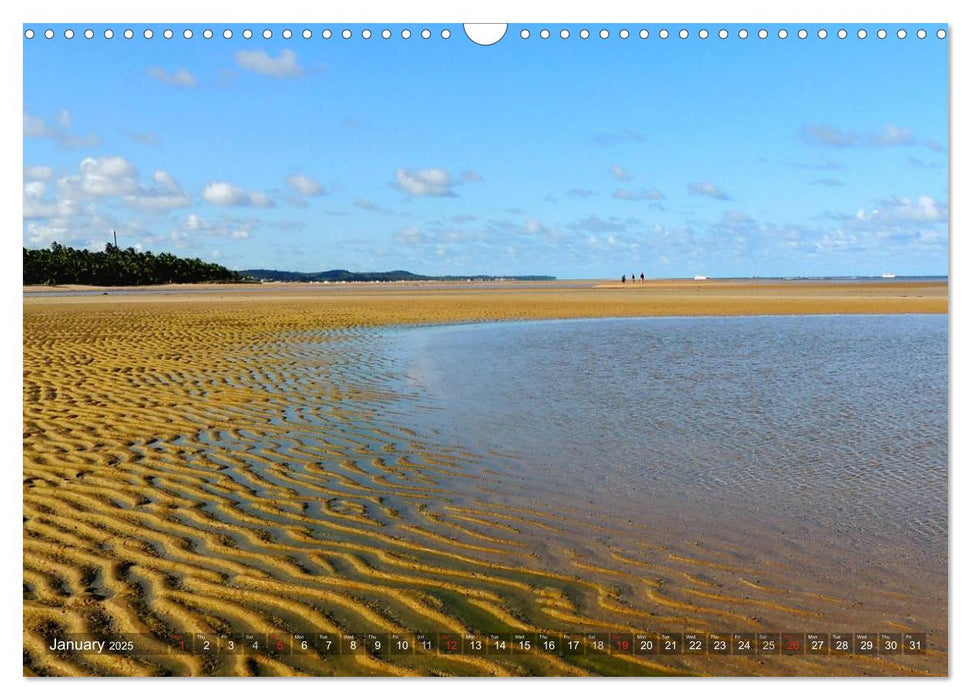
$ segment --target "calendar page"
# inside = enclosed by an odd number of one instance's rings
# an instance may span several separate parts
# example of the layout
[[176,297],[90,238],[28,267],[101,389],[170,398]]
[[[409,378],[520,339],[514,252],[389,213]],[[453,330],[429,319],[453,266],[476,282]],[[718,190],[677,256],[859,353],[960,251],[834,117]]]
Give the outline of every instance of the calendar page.
[[948,676],[949,25],[938,23],[234,23],[119,23],[23,23],[23,476],[23,675],[42,677],[458,676],[463,677]]

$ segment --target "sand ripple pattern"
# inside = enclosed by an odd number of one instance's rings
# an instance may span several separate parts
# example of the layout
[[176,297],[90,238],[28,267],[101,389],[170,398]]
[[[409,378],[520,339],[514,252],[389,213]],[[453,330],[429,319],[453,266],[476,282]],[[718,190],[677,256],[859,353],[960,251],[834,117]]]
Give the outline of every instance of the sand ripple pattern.
[[[468,307],[443,314],[438,303],[358,301],[300,303],[282,298],[269,301],[24,304],[24,673],[50,675],[441,675],[722,673],[939,674],[947,662],[940,649],[922,658],[836,660],[661,657],[624,661],[615,658],[563,660],[547,655],[501,658],[418,656],[405,658],[288,656],[97,658],[52,654],[44,643],[55,633],[143,632],[163,638],[175,631],[222,633],[245,631],[609,631],[613,630],[740,631],[825,628],[832,619],[885,621],[885,629],[924,629],[907,616],[919,599],[903,592],[880,608],[820,595],[809,585],[778,584],[781,562],[768,557],[760,569],[740,566],[732,552],[633,532],[621,521],[584,522],[582,510],[552,513],[504,504],[500,486],[476,467],[476,456],[394,426],[401,398],[382,389],[382,375],[394,371],[381,354],[381,323],[469,317]],[[473,311],[478,319],[529,317],[529,307]]]

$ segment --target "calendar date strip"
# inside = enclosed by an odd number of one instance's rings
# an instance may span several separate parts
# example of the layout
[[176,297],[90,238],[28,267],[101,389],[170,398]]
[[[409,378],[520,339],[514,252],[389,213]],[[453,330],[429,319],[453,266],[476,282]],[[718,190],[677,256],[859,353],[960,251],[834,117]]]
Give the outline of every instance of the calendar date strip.
[[891,655],[924,654],[927,648],[926,633],[909,632],[901,633],[647,633],[552,633],[510,632],[477,634],[448,632],[282,633],[239,632],[234,634],[174,633],[167,638],[146,634],[117,634],[106,636],[86,634],[64,634],[49,641],[49,649],[56,654],[106,654],[138,657],[142,656],[182,654],[207,655],[260,654],[270,656],[305,654],[324,656],[367,654],[384,658],[412,654],[470,655],[492,656],[522,654],[651,656],[680,655],[718,656],[723,655]]

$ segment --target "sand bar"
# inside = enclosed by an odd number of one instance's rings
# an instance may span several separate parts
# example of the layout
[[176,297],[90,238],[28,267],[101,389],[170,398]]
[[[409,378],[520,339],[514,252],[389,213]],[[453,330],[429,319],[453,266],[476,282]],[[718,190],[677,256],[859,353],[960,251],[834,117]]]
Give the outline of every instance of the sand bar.
[[[267,285],[145,294],[106,289],[108,295],[24,297],[24,617],[25,673],[65,675],[136,674],[516,674],[539,673],[941,674],[947,669],[941,645],[926,656],[819,661],[811,657],[758,659],[670,657],[618,661],[601,659],[425,657],[386,660],[363,655],[326,659],[315,656],[207,658],[168,656],[124,660],[49,652],[44,642],[57,632],[142,632],[162,638],[174,631],[420,630],[714,630],[807,629],[841,617],[849,624],[878,620],[883,628],[946,632],[946,616],[921,613],[940,604],[935,592],[868,596],[862,589],[839,596],[781,582],[782,552],[769,552],[757,569],[712,545],[668,541],[662,533],[625,532],[625,523],[601,522],[599,526],[630,546],[599,549],[573,518],[488,501],[489,482],[459,450],[401,430],[379,416],[393,401],[371,378],[383,361],[370,342],[373,327],[395,324],[615,316],[870,313],[947,313],[946,283],[760,283],[675,281],[628,285],[610,283],[428,284]],[[550,541],[555,545],[553,568],[537,549]],[[450,485],[464,480],[474,487],[460,493]]]

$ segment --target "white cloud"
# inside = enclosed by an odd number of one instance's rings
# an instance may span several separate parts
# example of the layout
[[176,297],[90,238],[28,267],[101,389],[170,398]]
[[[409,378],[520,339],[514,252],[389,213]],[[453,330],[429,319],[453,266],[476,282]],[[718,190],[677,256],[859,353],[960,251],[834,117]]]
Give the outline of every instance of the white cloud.
[[28,220],[42,220],[59,219],[65,222],[71,217],[78,213],[79,207],[77,200],[63,199],[46,199],[47,189],[46,183],[39,181],[29,181],[24,184],[23,197],[23,219]]
[[665,195],[655,188],[647,189],[630,190],[625,188],[618,188],[612,195],[613,199],[633,201],[656,201],[664,199]]
[[[138,170],[134,164],[119,156],[86,157],[79,163],[77,173],[58,178],[56,181],[28,180],[24,183],[23,199],[24,239],[25,245],[42,246],[54,241],[68,245],[97,249],[102,248],[111,229],[123,230],[128,240],[151,235],[140,218],[125,221],[100,211],[103,201],[114,201],[136,209],[153,213],[188,205],[190,199],[171,175],[161,170],[155,171],[150,184],[145,186],[138,183]],[[29,174],[53,176],[53,172],[43,168],[28,169]]]
[[259,220],[249,220],[243,221],[229,217],[225,217],[219,221],[213,222],[203,218],[193,213],[188,215],[182,220],[180,228],[182,232],[190,234],[203,234],[209,236],[228,238],[232,240],[245,240],[251,237],[250,229],[260,224]]
[[424,239],[421,232],[418,228],[413,227],[398,231],[393,236],[394,242],[400,245],[413,245],[420,244]]
[[569,199],[586,199],[598,196],[597,192],[589,189],[576,187],[566,191],[565,194]]
[[510,225],[501,225],[499,230],[503,229],[507,230],[511,233],[521,233],[531,237],[541,237],[545,239],[554,241],[559,240],[563,237],[563,233],[552,227],[544,224],[533,216],[526,219],[522,226]]
[[156,170],[153,175],[154,187],[150,188],[139,187],[137,193],[125,197],[123,201],[128,205],[138,209],[154,211],[164,211],[191,205],[191,198],[173,177],[163,170]]
[[727,200],[731,199],[729,195],[713,183],[705,181],[706,182],[693,182],[688,185],[688,192],[693,195],[704,196],[720,200]]
[[70,116],[67,110],[62,110],[58,115],[55,123],[49,123],[42,118],[30,114],[25,109],[23,114],[24,126],[24,137],[31,138],[54,138],[56,134],[61,133],[70,129]]
[[135,193],[138,189],[136,166],[120,156],[105,156],[100,158],[89,157],[82,159],[79,168],[79,174],[61,178],[58,182],[61,193],[66,196],[84,198],[100,198],[129,195]]
[[183,224],[186,229],[196,231],[207,230],[211,228],[211,225],[204,219],[195,214],[190,214],[185,217]]
[[267,194],[257,191],[251,191],[247,193],[253,206],[260,207],[271,207],[275,205]]
[[[55,201],[39,200],[32,201],[25,199],[25,212],[23,234],[24,244],[33,247],[45,247],[55,241],[65,245],[93,250],[102,249],[110,232],[116,225],[116,221],[99,216],[91,205],[85,205],[73,200],[60,199]],[[43,207],[45,211],[30,211],[27,205]],[[32,213],[38,216],[27,216]]]
[[51,166],[37,165],[32,166],[25,166],[23,173],[24,180],[38,180],[43,181],[50,180],[53,175],[53,169]]
[[908,197],[892,197],[880,203],[879,207],[869,210],[859,209],[856,215],[857,221],[873,223],[879,225],[901,225],[907,223],[945,223],[948,219],[948,208],[946,203],[942,203],[927,195],[923,195],[914,200]]
[[72,122],[70,114],[67,110],[61,110],[53,120],[48,121],[40,117],[31,114],[25,109],[23,113],[24,124],[23,129],[24,138],[45,138],[53,140],[65,148],[95,147],[101,144],[100,136],[91,131],[87,136],[82,137],[72,133]]
[[231,183],[223,181],[215,181],[207,184],[202,193],[203,199],[216,206],[245,206],[268,207],[273,206],[272,200],[264,193],[256,191],[248,191]]
[[620,180],[626,180],[630,179],[630,176],[622,166],[618,164],[614,164],[610,166],[609,172],[613,178]]
[[296,54],[291,49],[283,49],[277,58],[273,58],[263,50],[245,51],[236,52],[236,61],[240,67],[257,73],[261,75],[279,78],[286,77],[293,77],[301,75],[303,71],[297,62]]
[[60,178],[57,182],[57,197],[67,200],[88,201],[118,197],[127,206],[147,211],[164,211],[189,205],[192,199],[170,174],[162,170],[157,170],[153,173],[151,186],[143,186],[138,181],[138,171],[135,165],[121,156],[85,157],[79,164],[79,173]]
[[401,190],[411,195],[424,197],[429,196],[456,196],[452,188],[455,179],[445,170],[436,168],[417,170],[397,169],[395,177],[395,185]]
[[320,182],[302,173],[296,173],[289,175],[286,180],[287,185],[293,190],[304,196],[313,196],[326,194],[326,191]]
[[[842,130],[833,126],[817,124],[807,124],[802,126],[799,133],[802,140],[810,144],[837,148],[868,147],[879,148],[899,146],[911,146],[918,142],[911,129],[892,124],[886,124],[880,129],[862,132]],[[941,145],[934,141],[925,141],[924,145],[933,150]]]
[[155,132],[149,131],[133,131],[128,134],[132,141],[144,145],[158,145],[160,141],[159,137]]
[[41,181],[29,181],[24,183],[24,197],[26,198],[37,199],[43,197],[46,191],[46,184]]
[[147,70],[148,75],[154,79],[164,84],[179,87],[194,87],[197,83],[196,79],[186,68],[178,69],[170,73],[159,67],[152,67]]
[[541,232],[543,228],[542,224],[538,220],[534,218],[530,218],[526,220],[523,226],[523,231],[528,234],[535,234]]

